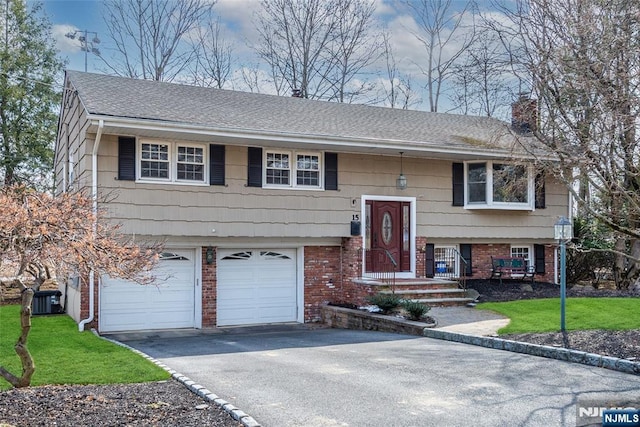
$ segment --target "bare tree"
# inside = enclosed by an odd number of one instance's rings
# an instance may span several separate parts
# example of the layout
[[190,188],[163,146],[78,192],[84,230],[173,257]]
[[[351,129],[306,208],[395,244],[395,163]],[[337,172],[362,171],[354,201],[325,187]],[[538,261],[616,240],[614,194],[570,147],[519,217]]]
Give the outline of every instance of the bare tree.
[[303,98],[320,98],[330,90],[326,78],[331,67],[331,59],[327,54],[329,44],[334,36],[335,20],[335,1],[313,0],[262,0],[262,14],[257,17],[257,24],[260,40],[256,48],[258,54],[267,64],[271,72],[277,93],[282,95],[284,90],[298,89]]
[[381,45],[381,33],[373,29],[373,14],[376,6],[372,0],[341,0],[336,3],[335,17],[336,21],[335,32],[331,46],[331,54],[333,58],[332,71],[329,77],[333,93],[331,97],[339,102],[350,102],[373,90],[373,84],[361,80],[355,84],[356,77],[361,74],[363,70],[378,59]]
[[241,65],[238,69],[234,71],[234,80],[239,87],[240,85],[240,90],[242,90],[256,93],[260,93],[264,85],[264,72],[260,69],[259,64],[249,64],[247,65]]
[[406,0],[406,4],[414,16],[419,30],[411,32],[423,46],[426,52],[426,66],[419,65],[427,80],[426,87],[429,100],[429,107],[431,112],[437,112],[444,83],[450,76],[453,70],[453,65],[457,60],[468,48],[473,43],[475,26],[465,26],[464,19],[470,14],[474,3],[470,1],[466,2],[461,11],[454,10],[454,0]]
[[384,94],[382,97],[384,104],[392,108],[396,108],[407,109],[421,102],[412,88],[411,78],[400,73],[395,57],[389,35],[386,31],[382,36],[383,42],[382,55],[385,61],[385,67],[384,71],[385,77],[381,85]]
[[[613,270],[617,286],[623,289],[638,283],[640,276],[640,149],[637,133],[640,115],[640,5],[636,0],[518,0],[516,9],[502,9],[510,19],[509,25],[500,26],[502,40],[510,44],[512,56],[527,73],[533,92],[537,95],[541,113],[540,124],[533,129],[536,139],[554,153],[558,160],[547,165],[565,183],[580,207],[599,223],[609,228],[614,241],[616,259]],[[589,191],[579,190],[574,186],[577,178]]]
[[300,97],[316,99],[331,99],[347,103],[358,97],[365,91],[371,90],[371,84],[364,79],[358,79],[364,69],[376,59],[379,45],[377,37],[372,29],[374,5],[373,0],[262,0],[262,13],[258,15],[256,25],[261,38],[255,48],[258,54],[267,64],[277,93],[282,95],[298,89]]
[[463,114],[483,115],[489,117],[495,117],[501,107],[508,106],[514,98],[516,92],[517,80],[515,76],[511,71],[510,62],[506,51],[497,34],[492,29],[484,29],[477,32],[474,41],[452,66],[452,94],[449,99],[455,104],[455,109]]
[[194,46],[187,42],[187,34],[195,29],[208,17],[215,2],[208,0],[108,0],[105,4],[105,21],[111,38],[115,45],[114,55],[110,58],[102,57],[107,68],[119,75],[150,80],[171,81],[187,67],[196,58]]
[[195,61],[192,71],[193,81],[194,85],[209,87],[223,88],[225,84],[230,78],[232,71],[232,66],[235,61],[232,54],[233,46],[226,41],[221,31],[219,18],[214,21],[210,21],[205,28],[197,27],[197,36],[193,42],[197,50]]

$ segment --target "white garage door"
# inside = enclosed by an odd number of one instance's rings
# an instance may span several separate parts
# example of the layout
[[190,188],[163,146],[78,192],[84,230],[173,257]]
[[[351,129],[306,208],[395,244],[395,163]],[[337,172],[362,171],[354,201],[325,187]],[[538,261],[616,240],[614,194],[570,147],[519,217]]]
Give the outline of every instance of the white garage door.
[[142,286],[131,282],[104,277],[102,278],[100,292],[99,328],[101,332],[159,329],[190,328],[195,326],[195,250],[179,250],[169,249],[163,254],[154,273],[159,280],[156,284]]
[[218,251],[217,286],[217,326],[241,325],[286,322],[297,321],[297,298],[296,249],[278,249],[226,250],[222,249]]

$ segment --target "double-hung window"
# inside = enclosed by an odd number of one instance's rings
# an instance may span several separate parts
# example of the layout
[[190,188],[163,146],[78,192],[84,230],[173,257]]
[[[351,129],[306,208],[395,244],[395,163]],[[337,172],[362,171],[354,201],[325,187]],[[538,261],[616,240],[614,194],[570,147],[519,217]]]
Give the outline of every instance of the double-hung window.
[[268,150],[265,153],[265,175],[264,177],[265,187],[307,188],[322,188],[321,163],[321,157],[320,153],[308,152],[282,151]]
[[533,175],[529,167],[519,164],[488,161],[486,162],[469,162],[465,164],[465,192],[466,196],[465,207],[472,209],[490,208],[495,209],[517,209],[528,210],[533,208],[533,194],[534,184]]
[[511,246],[511,258],[523,258],[526,262],[527,268],[531,269],[533,265],[532,254],[532,249],[528,246]]
[[177,145],[177,154],[176,167],[177,173],[176,178],[179,180],[203,182],[205,169],[204,152],[205,151],[203,147]]
[[165,182],[205,184],[207,175],[207,149],[206,145],[159,141],[141,140],[139,144],[139,181]]
[[140,152],[141,158],[141,165],[140,170],[141,178],[160,179],[170,179],[170,159],[169,144],[159,143],[142,143]]
[[290,153],[285,153],[267,152],[266,165],[266,185],[280,185],[289,186],[291,183],[291,157]]

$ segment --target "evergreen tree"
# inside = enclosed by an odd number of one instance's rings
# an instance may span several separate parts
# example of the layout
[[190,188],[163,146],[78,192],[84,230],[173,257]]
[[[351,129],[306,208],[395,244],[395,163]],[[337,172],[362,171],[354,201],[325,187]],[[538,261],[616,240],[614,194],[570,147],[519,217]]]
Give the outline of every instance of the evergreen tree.
[[39,3],[28,9],[24,0],[0,0],[0,183],[6,185],[22,182],[41,187],[51,187],[51,173],[53,165],[53,150],[57,126],[57,110],[60,100],[60,94],[54,86],[64,64],[57,58],[50,24],[41,14],[42,7]]

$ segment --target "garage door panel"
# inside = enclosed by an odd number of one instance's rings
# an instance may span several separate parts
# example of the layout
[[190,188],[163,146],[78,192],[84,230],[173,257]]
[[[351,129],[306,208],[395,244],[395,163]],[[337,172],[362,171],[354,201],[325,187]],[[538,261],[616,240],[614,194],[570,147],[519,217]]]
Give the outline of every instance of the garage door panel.
[[264,250],[247,249],[249,250],[220,250],[218,264],[218,302],[217,317],[219,326],[290,322],[297,320],[297,288],[296,249]]
[[160,260],[153,274],[160,279],[154,284],[148,285],[139,285],[131,282],[105,277],[101,279],[100,308],[99,322],[101,332],[150,329],[166,329],[195,327],[195,254],[193,250],[171,250],[171,256]]

